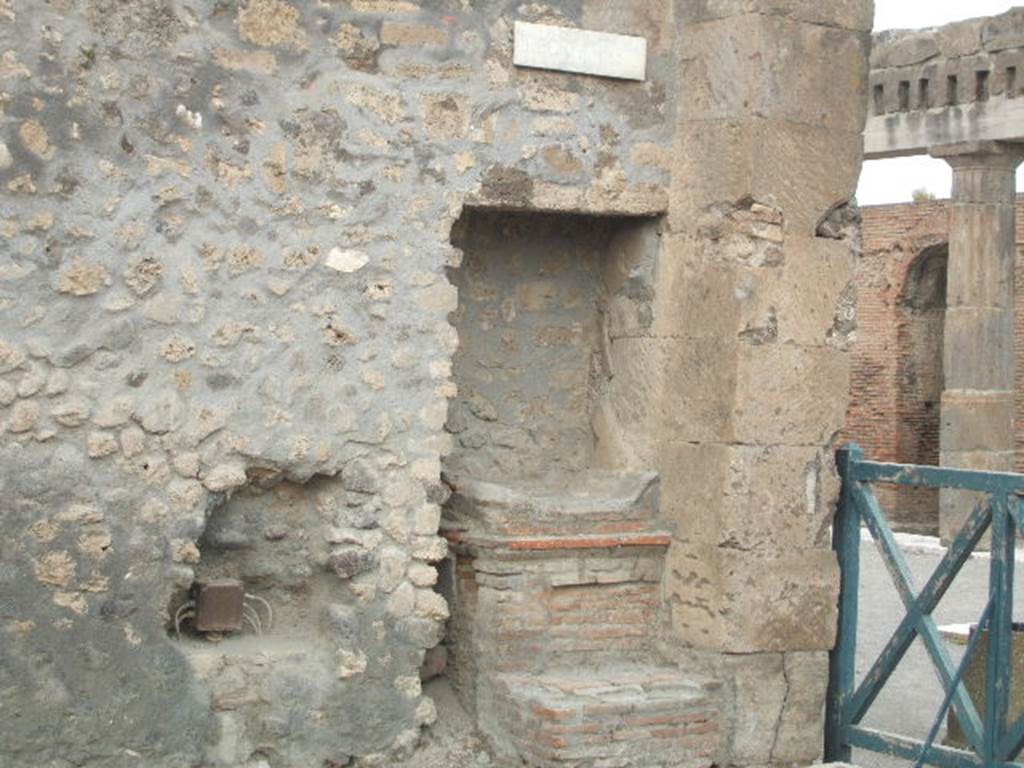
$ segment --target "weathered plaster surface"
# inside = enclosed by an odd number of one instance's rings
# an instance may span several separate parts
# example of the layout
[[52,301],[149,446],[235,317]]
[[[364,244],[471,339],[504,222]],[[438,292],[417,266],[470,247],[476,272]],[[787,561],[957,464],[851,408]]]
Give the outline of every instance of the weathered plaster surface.
[[[411,749],[434,707],[420,695],[417,671],[424,650],[438,641],[447,609],[432,590],[432,565],[446,550],[437,535],[440,456],[452,446],[445,423],[456,334],[447,317],[457,301],[444,269],[460,263],[448,234],[468,196],[481,205],[649,213],[665,208],[667,172],[656,149],[667,144],[667,43],[654,54],[648,82],[630,86],[511,68],[512,20],[579,24],[606,4],[565,3],[556,8],[495,1],[478,10],[456,2],[287,3],[281,0],[195,4],[141,0],[134,2],[5,3],[0,8],[0,340],[0,513],[6,536],[0,580],[0,697],[6,765],[236,765],[260,755],[276,767]],[[194,576],[230,572],[274,605],[281,618],[271,636],[210,646],[169,637],[168,620]],[[671,11],[622,7],[607,21],[655,39]],[[308,642],[297,655],[290,640]]]
[[[822,535],[835,489],[829,451],[845,409],[849,242],[816,237],[827,214],[850,197],[859,163],[871,2],[850,0],[830,6],[794,0],[521,3],[426,0],[186,2],[152,0],[4,0],[0,2],[0,295],[0,707],[3,762],[17,768],[235,766],[382,765],[411,752],[435,708],[421,695],[418,670],[424,651],[440,640],[448,608],[432,587],[446,544],[438,536],[441,458],[455,448],[445,424],[455,394],[458,295],[448,276],[462,261],[451,230],[464,211],[479,208],[663,218],[653,230],[619,233],[607,247],[606,381],[591,414],[594,464],[661,473],[664,512],[677,530],[661,590],[673,624],[662,639],[674,659],[710,669],[732,697],[719,764],[811,761],[821,697],[810,688],[754,702],[746,680],[766,675],[783,692],[802,656],[819,663],[831,637],[836,573]],[[649,42],[648,79],[634,84],[512,68],[511,30],[515,19],[642,35]],[[195,577],[232,574],[275,607],[280,620],[265,637],[175,640],[169,619]]]

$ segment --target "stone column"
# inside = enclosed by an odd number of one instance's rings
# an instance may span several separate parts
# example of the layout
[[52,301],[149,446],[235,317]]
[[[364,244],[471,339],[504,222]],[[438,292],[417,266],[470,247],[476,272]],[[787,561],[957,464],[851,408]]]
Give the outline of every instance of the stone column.
[[[1024,158],[1024,145],[983,141],[933,149],[932,155],[946,160],[954,169],[948,274],[947,305],[944,335],[944,389],[941,406],[941,465],[1012,472],[1015,462],[1014,425],[1015,376],[1014,332],[1015,220],[1015,170]],[[956,535],[976,501],[974,494],[949,490],[940,495],[940,534],[947,543]]]

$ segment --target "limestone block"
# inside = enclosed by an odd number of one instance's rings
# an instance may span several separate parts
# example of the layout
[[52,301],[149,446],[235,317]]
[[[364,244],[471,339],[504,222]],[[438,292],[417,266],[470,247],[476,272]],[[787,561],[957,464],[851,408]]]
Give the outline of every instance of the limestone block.
[[719,599],[723,588],[717,547],[675,541],[667,552],[664,589],[666,603],[669,609],[673,639],[682,644],[699,648],[716,649],[721,646],[723,623],[719,608]]
[[730,763],[738,765],[766,765],[771,763],[776,730],[782,714],[788,688],[785,673],[784,660],[781,654],[759,654],[748,656],[726,656],[724,668],[734,699],[731,740],[728,745]]
[[823,749],[823,716],[829,670],[829,657],[823,652],[784,654],[784,669],[787,691],[772,750],[772,762],[777,764],[810,765],[820,760]]
[[[852,198],[859,177],[862,158],[862,130],[849,131],[786,121],[758,120],[751,125],[752,137],[756,150],[751,154],[753,168],[750,193],[757,200],[773,200],[785,215],[787,235],[814,236],[821,220],[838,204]],[[827,158],[827,172],[823,172],[823,158]],[[854,98],[847,89],[848,98]]]
[[737,271],[733,293],[739,306],[738,333],[747,343],[794,343],[803,346],[824,346],[834,326],[843,296],[851,281],[853,270],[853,253],[844,241],[825,241],[815,238],[792,238],[786,241],[784,263],[777,269],[741,267]]
[[834,508],[833,483],[827,483],[823,476],[834,471],[824,451],[815,448],[775,446],[768,447],[730,446],[728,450],[728,471],[722,494],[718,518],[717,543],[725,549],[769,554],[794,553],[810,549],[828,547],[830,523]]
[[[713,546],[718,541],[719,516],[723,501],[723,493],[729,473],[730,449],[727,445],[712,443],[682,442],[666,439],[658,448],[662,494],[662,515],[673,528],[676,540],[688,546]],[[673,553],[680,554],[675,547]]]
[[[851,198],[857,182],[862,156],[861,132],[848,132],[790,122],[751,117],[745,120],[694,121],[680,126],[677,133],[672,183],[672,204],[669,221],[672,228],[681,232],[692,225],[695,217],[713,203],[732,202],[751,197],[757,200],[772,201],[784,214],[787,235],[814,237],[821,220],[838,204]],[[822,173],[821,157],[829,157],[829,173]],[[715,157],[715,173],[707,173],[709,157]]]
[[753,446],[681,443],[669,441],[660,446],[663,517],[672,525],[676,540],[691,546],[719,546],[742,551],[769,554],[827,547],[829,526],[838,492],[838,483],[831,451],[813,447]]
[[753,116],[790,121],[852,133],[861,131],[864,121],[865,101],[851,96],[864,90],[868,72],[866,61],[869,38],[862,33],[825,25],[804,23],[773,15],[751,14],[695,25],[683,37],[683,77],[689,102],[681,106],[686,119],[742,119]]
[[719,598],[722,621],[721,649],[730,653],[752,653],[764,651],[830,650],[834,646],[839,584],[839,569],[834,553],[828,550],[816,550],[783,554],[777,557],[767,557],[730,550],[720,550],[722,592]]
[[845,353],[829,348],[804,348],[791,345],[774,344],[758,346],[742,345],[738,358],[735,401],[732,413],[736,441],[752,445],[807,445],[820,446],[828,443],[844,424],[850,373],[849,359]]
[[684,22],[693,23],[730,17],[745,13],[770,14],[805,22],[867,32],[872,29],[874,21],[873,3],[868,0],[834,0],[828,3],[815,2],[815,0],[706,0],[706,2],[682,3],[678,12]]
[[733,417],[736,412],[735,397],[739,383],[737,374],[738,342],[727,338],[702,337],[659,339],[651,343],[656,347],[657,362],[665,383],[663,396],[661,400],[656,435],[674,438],[681,441],[709,442],[727,442],[734,436]]
[[[712,203],[738,200],[749,194],[753,183],[751,156],[757,151],[753,126],[744,120],[723,120],[709,121],[693,120],[677,127],[673,153],[674,162],[671,185],[671,207],[669,213],[670,228],[675,231],[685,231],[692,226],[696,216]],[[714,158],[714,173],[707,173],[708,158]]]
[[689,237],[671,236],[665,238],[664,250],[658,261],[652,333],[657,336],[706,335],[721,338],[733,336],[739,324],[739,303],[736,295],[737,265],[706,257],[704,252],[709,246]]

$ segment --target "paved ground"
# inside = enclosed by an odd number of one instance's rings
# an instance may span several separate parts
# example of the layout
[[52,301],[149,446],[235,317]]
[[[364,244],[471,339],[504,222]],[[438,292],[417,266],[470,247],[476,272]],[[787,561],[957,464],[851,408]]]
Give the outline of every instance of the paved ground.
[[[866,725],[924,739],[930,730],[943,697],[929,657],[918,639],[865,718]],[[862,580],[860,594],[861,607],[857,665],[858,674],[863,676],[894,632],[903,615],[902,605],[874,544],[868,541],[862,545]],[[965,567],[934,615],[939,624],[976,622],[988,599],[988,576],[990,561],[986,556],[975,556]],[[900,537],[918,588],[923,585],[940,561],[942,553],[934,540],[924,542],[918,537]],[[855,752],[854,763],[867,768],[887,768],[908,763],[886,759],[861,750]],[[1015,618],[1019,619],[1024,591],[1024,565],[1019,551],[1015,582]],[[964,648],[950,644],[951,654],[957,664]],[[944,725],[939,739],[946,734]]]

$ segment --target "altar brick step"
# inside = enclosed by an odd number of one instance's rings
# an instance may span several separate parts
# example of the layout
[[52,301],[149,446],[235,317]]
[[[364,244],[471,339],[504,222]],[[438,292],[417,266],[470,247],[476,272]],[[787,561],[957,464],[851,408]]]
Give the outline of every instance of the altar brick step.
[[522,760],[537,768],[623,768],[641,766],[648,768],[702,768],[711,764],[720,739],[720,711],[717,686],[694,679],[677,668],[635,663],[607,669],[568,669],[551,671],[541,675],[504,674],[496,676],[489,701],[481,701],[480,724],[502,756]]

